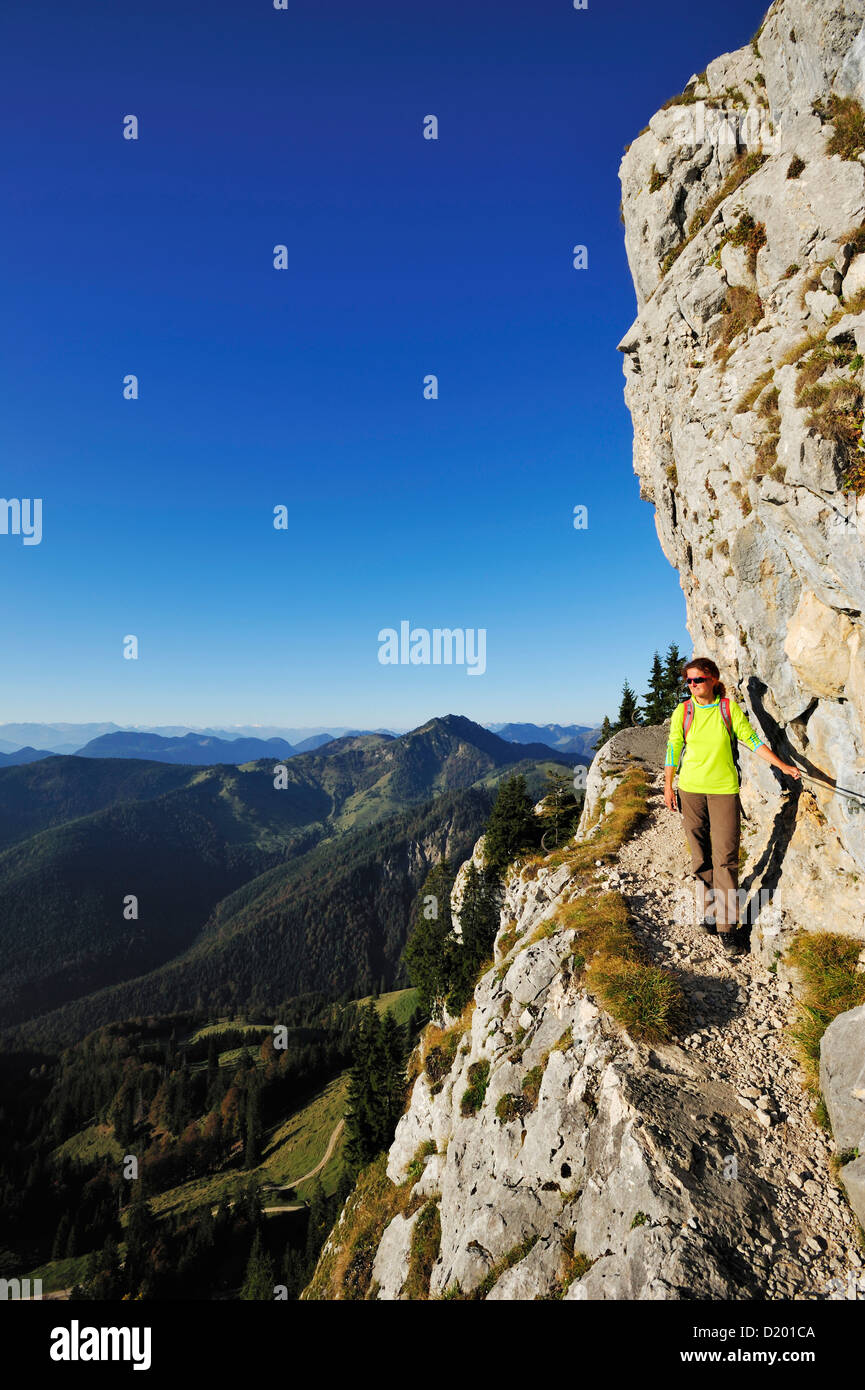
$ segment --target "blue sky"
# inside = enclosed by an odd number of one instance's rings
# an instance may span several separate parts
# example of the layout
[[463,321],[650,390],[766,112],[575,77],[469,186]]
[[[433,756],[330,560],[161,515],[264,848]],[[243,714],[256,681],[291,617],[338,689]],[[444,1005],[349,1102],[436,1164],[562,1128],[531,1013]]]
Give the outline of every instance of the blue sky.
[[[655,109],[713,57],[749,41],[765,7],[736,0],[722,7],[595,3],[577,12],[564,0],[441,0],[433,7],[399,3],[201,3],[195,0],[25,5],[18,0],[0,21],[5,206],[0,239],[6,330],[0,343],[3,396],[1,495],[44,499],[41,545],[1,534],[0,721],[64,719],[146,723],[407,726],[452,711],[480,720],[594,721],[616,708],[624,676],[642,690],[654,647],[690,650],[679,580],[658,547],[650,504],[639,502],[617,342],[636,316],[618,212],[620,155]],[[380,665],[378,632],[408,619],[414,626],[486,629],[486,669]],[[125,374],[139,376],[140,399],[122,400]],[[122,139],[122,118],[139,116],[139,140]],[[571,247],[586,244],[589,269],[573,270]],[[438,375],[439,400],[423,400],[425,374]],[[422,139],[423,117],[438,116],[439,140]],[[122,659],[125,635],[139,637],[139,660]],[[289,247],[289,269],[273,269],[273,246]],[[288,531],[273,529],[273,507],[289,507]],[[588,529],[573,529],[575,505],[588,506]]]

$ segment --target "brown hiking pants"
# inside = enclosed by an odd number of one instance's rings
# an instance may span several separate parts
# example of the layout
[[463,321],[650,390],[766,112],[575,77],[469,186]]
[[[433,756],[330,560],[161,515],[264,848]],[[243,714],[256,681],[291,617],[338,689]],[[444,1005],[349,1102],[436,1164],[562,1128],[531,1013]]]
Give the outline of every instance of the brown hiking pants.
[[704,920],[716,920],[718,932],[730,931],[738,924],[738,883],[740,828],[740,807],[738,794],[704,794],[679,790],[679,794],[683,815],[685,832],[692,859],[692,867],[698,881],[698,909],[702,912]]

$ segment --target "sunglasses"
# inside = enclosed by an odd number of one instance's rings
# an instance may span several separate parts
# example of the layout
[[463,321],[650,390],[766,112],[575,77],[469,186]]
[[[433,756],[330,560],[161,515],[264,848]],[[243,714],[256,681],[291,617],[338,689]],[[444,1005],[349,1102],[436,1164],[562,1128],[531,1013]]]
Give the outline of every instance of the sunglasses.
[[698,684],[705,683],[711,678],[703,676],[705,677],[693,678],[687,678],[685,683],[693,685]]

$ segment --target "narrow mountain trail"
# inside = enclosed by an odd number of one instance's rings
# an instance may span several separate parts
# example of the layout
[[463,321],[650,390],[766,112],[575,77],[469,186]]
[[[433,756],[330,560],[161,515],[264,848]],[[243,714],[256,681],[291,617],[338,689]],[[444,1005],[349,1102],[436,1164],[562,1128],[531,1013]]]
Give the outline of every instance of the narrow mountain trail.
[[[315,1176],[322,1171],[331,1158],[344,1128],[345,1120],[340,1119],[331,1133],[324,1155],[314,1167],[300,1177],[277,1184],[268,1184],[261,1187],[260,1192],[278,1192],[297,1187]],[[262,1207],[263,1214],[275,1214],[304,1209],[306,1202],[286,1204],[274,1204]],[[214,1206],[211,1211],[215,1215],[219,1206]],[[236,1205],[233,1198],[229,1206]]]
[[680,816],[666,808],[663,798],[663,770],[650,775],[648,802],[650,815],[638,832],[622,846],[614,866],[597,870],[601,885],[620,892],[628,906],[632,926],[654,962],[675,972],[689,1004],[689,1030],[678,1041],[683,1050],[700,1061],[713,1078],[734,1088],[745,1121],[757,1131],[762,1159],[757,1176],[765,1183],[784,1246],[757,1241],[744,1229],[738,1249],[764,1271],[767,1298],[801,1297],[805,1290],[839,1298],[841,1287],[865,1294],[865,1258],[858,1243],[855,1219],[829,1171],[830,1139],[811,1119],[812,1102],[803,1090],[801,1070],[791,1054],[785,1031],[793,1020],[794,1000],[791,984],[771,973],[750,953],[727,959],[716,938],[692,922],[680,922],[679,895],[684,890],[694,902],[694,882]]
[[[323,1157],[313,1168],[299,1178],[276,1185],[262,1187],[261,1191],[283,1191],[289,1188],[295,1188],[312,1178],[322,1171],[332,1156],[344,1128],[345,1120],[340,1118],[331,1134]],[[300,1209],[305,1203],[287,1205],[272,1205],[261,1208],[265,1214],[276,1213]]]

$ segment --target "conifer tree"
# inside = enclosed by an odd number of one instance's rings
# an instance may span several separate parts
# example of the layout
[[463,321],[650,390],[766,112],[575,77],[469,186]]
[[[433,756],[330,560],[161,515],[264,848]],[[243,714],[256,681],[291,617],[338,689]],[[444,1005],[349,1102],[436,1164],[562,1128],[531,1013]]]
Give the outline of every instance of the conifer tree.
[[310,1273],[330,1228],[328,1217],[328,1205],[324,1192],[320,1177],[316,1177],[310,1201],[306,1240],[306,1252],[307,1266]]
[[126,1235],[126,1256],[124,1268],[124,1274],[127,1290],[133,1294],[138,1291],[146,1276],[152,1246],[156,1236],[158,1225],[148,1201],[138,1195],[130,1206]]
[[615,731],[607,715],[605,715],[600,729],[599,734],[593,745],[593,750],[599,750],[612,736]]
[[261,1231],[257,1228],[252,1245],[240,1296],[241,1300],[269,1300],[273,1298],[275,1281],[272,1261],[263,1244]]
[[450,987],[446,1003],[450,1014],[460,1014],[472,993],[481,967],[490,957],[499,924],[499,900],[498,881],[485,871],[478,871],[474,861],[469,861],[459,907],[460,940],[454,939],[448,959]]
[[578,817],[579,808],[574,792],[572,778],[566,774],[552,770],[547,772],[547,787],[542,803],[541,818],[545,830],[552,830],[555,834],[555,845],[551,846],[548,840],[544,842],[548,848],[557,846],[571,831]]
[[389,1146],[405,1104],[406,1074],[403,1032],[389,1009],[382,1022],[379,1043],[381,1054],[381,1104],[379,1116],[380,1134],[378,1147],[383,1148]]
[[288,1301],[297,1301],[307,1281],[306,1274],[306,1267],[299,1250],[291,1246],[287,1246],[284,1254],[282,1266],[282,1281],[286,1287]]
[[417,988],[419,1005],[428,1017],[437,1013],[449,990],[449,943],[452,932],[451,896],[454,874],[448,862],[442,861],[430,870],[422,888],[412,928],[404,954],[404,960],[412,985]]
[[664,666],[664,719],[671,715],[679,702],[683,697],[682,688],[681,668],[683,664],[683,659],[675,643],[671,643],[666,654]]
[[614,731],[630,728],[635,724],[640,723],[637,701],[635,693],[626,678],[622,688],[622,697],[616,723],[614,727]]
[[346,1139],[346,1161],[355,1174],[378,1152],[380,1090],[384,1078],[377,1073],[381,1056],[380,1043],[381,1024],[374,1005],[371,1000],[362,1013],[353,1048],[353,1060],[349,1078],[345,1127]]
[[261,1160],[262,1140],[262,1130],[259,1086],[253,1078],[247,1093],[244,1156],[245,1168],[250,1169],[257,1167]]
[[484,844],[485,866],[488,872],[501,876],[509,863],[520,853],[537,846],[540,836],[538,821],[534,814],[532,801],[527,792],[525,778],[517,774],[501,784],[486,828]]
[[643,708],[642,712],[644,720],[647,724],[654,725],[663,723],[667,716],[666,701],[666,677],[659,653],[655,650],[649,682],[649,688],[643,698]]

